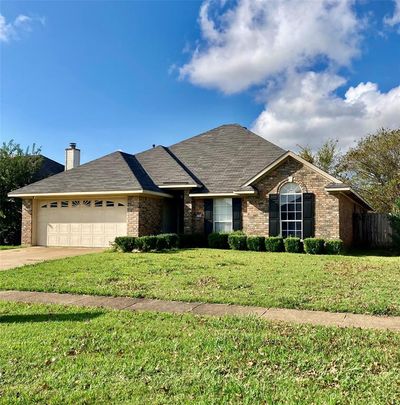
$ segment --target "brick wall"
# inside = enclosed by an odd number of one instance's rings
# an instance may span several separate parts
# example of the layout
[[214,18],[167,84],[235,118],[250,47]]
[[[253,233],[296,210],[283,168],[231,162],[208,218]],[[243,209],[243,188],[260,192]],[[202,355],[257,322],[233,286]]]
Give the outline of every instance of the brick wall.
[[192,225],[192,232],[194,233],[198,233],[203,234],[204,232],[204,199],[198,198],[193,198],[192,201],[193,218]]
[[32,205],[33,201],[30,199],[23,199],[22,202],[22,212],[21,235],[21,244],[24,245],[31,245],[32,243],[32,228],[33,230],[32,221]]
[[268,235],[268,195],[278,193],[280,186],[286,182],[289,176],[292,176],[292,181],[298,183],[302,188],[304,192],[314,193],[316,202],[315,213],[315,236],[326,238],[339,238],[339,200],[334,196],[327,193],[324,188],[330,181],[318,173],[302,164],[294,159],[290,158],[278,167],[260,180],[255,186],[259,192],[257,196],[249,196],[243,199],[243,229],[245,233],[252,235]]
[[162,221],[162,212],[164,199],[138,196],[128,197],[127,218],[127,234],[133,236],[139,236],[157,234],[161,233]]

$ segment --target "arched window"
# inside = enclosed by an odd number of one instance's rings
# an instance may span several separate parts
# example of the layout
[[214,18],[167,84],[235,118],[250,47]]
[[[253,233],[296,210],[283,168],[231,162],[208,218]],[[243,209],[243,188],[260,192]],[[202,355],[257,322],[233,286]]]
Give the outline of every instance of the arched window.
[[302,238],[302,223],[303,201],[302,191],[299,185],[295,183],[285,183],[280,190],[280,215],[282,238],[293,236]]

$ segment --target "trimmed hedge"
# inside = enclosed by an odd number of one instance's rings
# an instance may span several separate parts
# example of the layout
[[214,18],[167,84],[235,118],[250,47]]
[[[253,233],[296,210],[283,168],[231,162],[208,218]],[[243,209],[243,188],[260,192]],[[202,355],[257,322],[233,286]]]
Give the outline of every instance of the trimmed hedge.
[[255,251],[264,251],[265,249],[265,237],[261,236],[248,236],[247,239],[247,246],[248,250]]
[[325,243],[325,252],[332,255],[336,254],[336,255],[340,254],[344,252],[344,244],[342,240],[338,239],[334,240],[326,240]]
[[157,237],[155,236],[144,236],[140,237],[136,237],[136,245],[137,249],[144,252],[148,252],[152,250],[156,250],[157,246]]
[[247,248],[247,236],[243,233],[235,232],[228,235],[228,243],[230,248],[234,250],[246,250]]
[[203,234],[180,234],[178,235],[179,239],[179,248],[198,248],[205,247],[208,245],[206,236]]
[[268,237],[266,238],[265,239],[265,250],[268,252],[282,252],[284,251],[284,247],[283,238],[281,237]]
[[132,252],[135,247],[135,239],[137,238],[130,236],[121,236],[115,238],[114,245],[115,247],[125,253],[128,252]]
[[173,233],[170,233],[166,234],[160,234],[156,236],[157,240],[156,249],[159,250],[164,250],[177,249],[179,246],[179,238],[177,234]]
[[213,232],[208,235],[208,245],[210,248],[223,249],[229,249],[228,238],[229,234],[227,233],[221,233]]
[[325,243],[324,239],[314,238],[305,238],[303,244],[304,242],[304,249],[305,253],[312,254],[323,254],[324,250],[324,243]]
[[289,237],[285,239],[284,238],[284,243],[285,251],[289,253],[302,253],[303,251],[303,247],[300,238],[294,237]]

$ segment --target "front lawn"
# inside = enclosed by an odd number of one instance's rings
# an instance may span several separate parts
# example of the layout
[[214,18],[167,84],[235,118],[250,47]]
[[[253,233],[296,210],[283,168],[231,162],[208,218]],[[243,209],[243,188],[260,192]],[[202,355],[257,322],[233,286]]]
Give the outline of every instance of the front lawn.
[[400,334],[360,330],[276,324],[253,318],[212,318],[189,315],[174,315],[52,306],[0,303],[0,403],[88,404],[93,403],[135,403],[139,404],[196,403],[303,403],[324,404],[349,403],[353,404],[396,403],[400,396],[399,376],[400,372]]
[[0,272],[0,289],[29,290],[156,298],[174,300],[231,303],[269,307],[278,307],[395,315],[400,315],[400,257],[350,256],[313,256],[301,254],[273,253],[203,249],[194,249],[165,253],[100,253],[47,262]]

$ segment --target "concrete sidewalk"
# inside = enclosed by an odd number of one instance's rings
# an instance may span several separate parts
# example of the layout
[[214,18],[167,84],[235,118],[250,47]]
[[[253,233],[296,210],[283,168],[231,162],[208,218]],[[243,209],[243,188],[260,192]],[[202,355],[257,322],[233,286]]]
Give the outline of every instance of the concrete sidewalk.
[[342,327],[356,327],[364,329],[390,330],[400,332],[400,317],[393,317],[375,316],[344,313],[334,313],[319,311],[268,308],[234,305],[185,302],[123,297],[111,297],[86,295],[20,291],[0,291],[0,301],[6,301],[30,303],[58,304],[63,305],[86,307],[100,307],[121,310],[166,312],[171,313],[190,313],[199,315],[220,316],[230,315],[235,316],[254,316],[273,321],[280,321],[292,323]]

